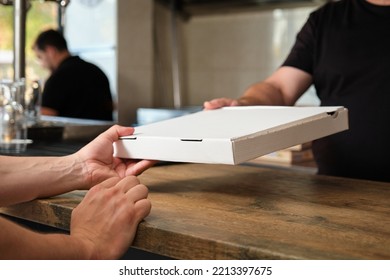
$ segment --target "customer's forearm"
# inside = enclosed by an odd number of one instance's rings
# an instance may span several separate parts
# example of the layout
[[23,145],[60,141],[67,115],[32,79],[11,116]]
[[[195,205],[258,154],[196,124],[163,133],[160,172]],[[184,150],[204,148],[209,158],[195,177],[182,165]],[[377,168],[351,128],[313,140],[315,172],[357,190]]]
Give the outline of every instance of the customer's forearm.
[[12,222],[8,221],[3,218],[0,218],[0,258],[3,259],[88,259],[90,256],[86,247],[81,240],[76,239],[68,235],[62,234],[43,234],[34,232],[26,229]]
[[81,188],[87,188],[86,183],[87,179],[83,164],[77,161],[76,157],[72,156],[64,157],[0,157],[0,177],[2,181],[0,189],[0,206],[9,205],[15,203],[31,200],[40,197],[46,197],[55,195]]

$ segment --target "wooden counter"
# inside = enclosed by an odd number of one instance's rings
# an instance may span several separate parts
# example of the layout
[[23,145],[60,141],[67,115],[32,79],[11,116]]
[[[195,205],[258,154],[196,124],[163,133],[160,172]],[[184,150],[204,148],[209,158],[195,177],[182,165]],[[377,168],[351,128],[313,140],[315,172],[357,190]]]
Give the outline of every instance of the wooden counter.
[[[140,176],[141,182],[148,186],[153,207],[150,215],[140,225],[133,246],[154,253],[180,259],[390,259],[390,184],[376,182],[321,176],[304,173],[246,166],[187,164],[174,164],[153,167]],[[71,211],[83,197],[84,192],[78,191],[47,199],[42,199],[1,209],[2,213],[12,216],[41,223],[68,230]]]

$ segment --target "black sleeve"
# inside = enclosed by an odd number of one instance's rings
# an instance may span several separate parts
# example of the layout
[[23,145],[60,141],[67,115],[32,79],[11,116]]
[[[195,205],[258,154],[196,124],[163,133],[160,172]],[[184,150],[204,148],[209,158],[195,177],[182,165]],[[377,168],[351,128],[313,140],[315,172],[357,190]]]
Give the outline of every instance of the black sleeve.
[[289,66],[297,68],[306,72],[313,75],[313,68],[315,53],[315,41],[316,36],[315,31],[316,31],[315,24],[316,22],[315,17],[315,13],[311,13],[309,18],[300,31],[297,35],[295,43],[292,48],[288,56],[282,65],[283,66]]

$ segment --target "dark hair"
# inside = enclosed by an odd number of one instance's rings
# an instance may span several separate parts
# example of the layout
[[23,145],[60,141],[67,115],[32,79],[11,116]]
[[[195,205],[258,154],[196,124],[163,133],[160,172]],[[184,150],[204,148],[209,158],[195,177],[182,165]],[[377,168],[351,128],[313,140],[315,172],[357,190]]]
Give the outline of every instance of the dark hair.
[[34,45],[40,50],[44,51],[45,50],[47,46],[52,46],[61,51],[64,51],[68,50],[66,41],[62,34],[58,31],[51,29],[50,29],[39,34],[39,35],[36,40]]

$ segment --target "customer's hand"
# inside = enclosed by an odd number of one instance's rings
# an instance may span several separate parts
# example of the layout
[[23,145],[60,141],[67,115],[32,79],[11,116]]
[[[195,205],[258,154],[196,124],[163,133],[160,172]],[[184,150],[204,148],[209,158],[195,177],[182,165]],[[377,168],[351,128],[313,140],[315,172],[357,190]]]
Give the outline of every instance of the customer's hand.
[[74,155],[77,161],[79,161],[85,169],[83,173],[86,174],[86,188],[91,187],[109,178],[114,177],[123,178],[130,175],[138,175],[155,164],[155,161],[147,160],[135,160],[115,158],[113,155],[113,143],[122,136],[131,135],[134,131],[134,129],[130,127],[123,127],[118,125],[114,125],[76,153]]
[[111,178],[91,188],[82,201],[72,212],[70,235],[71,239],[80,245],[80,251],[82,258],[93,259],[116,259],[122,256],[125,251],[129,248],[134,238],[139,222],[150,213],[151,205],[150,201],[147,199],[148,191],[147,187],[139,183],[138,179],[133,176],[129,176],[123,179],[115,178]]

